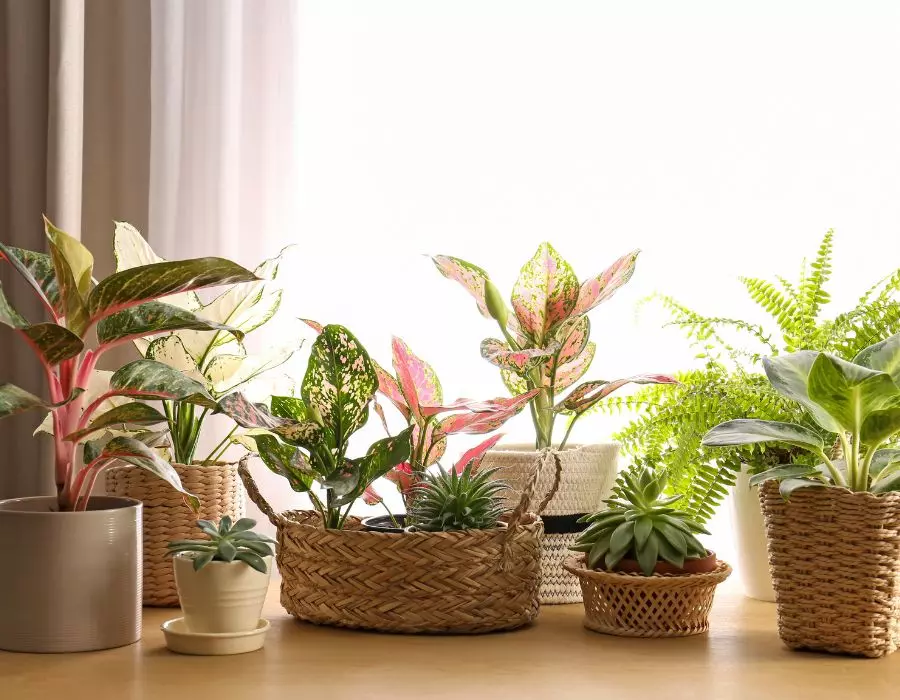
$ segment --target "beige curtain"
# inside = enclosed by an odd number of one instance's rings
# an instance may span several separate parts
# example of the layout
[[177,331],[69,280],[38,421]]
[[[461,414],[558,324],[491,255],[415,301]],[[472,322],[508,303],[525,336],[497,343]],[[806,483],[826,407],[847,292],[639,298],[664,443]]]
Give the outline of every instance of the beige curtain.
[[[127,220],[144,230],[148,217],[150,116],[150,6],[145,0],[0,0],[0,240],[23,248],[45,250],[40,214],[45,213],[59,226],[82,239],[95,253],[98,275],[104,275],[112,269],[111,240],[114,220]],[[30,436],[39,418],[33,413],[0,421],[0,498],[53,492],[52,474],[46,452],[51,446]],[[0,382],[11,381],[35,392],[43,392],[41,372],[30,353],[7,328],[0,328]],[[41,309],[4,263],[0,278],[13,304],[29,319],[41,319]]]

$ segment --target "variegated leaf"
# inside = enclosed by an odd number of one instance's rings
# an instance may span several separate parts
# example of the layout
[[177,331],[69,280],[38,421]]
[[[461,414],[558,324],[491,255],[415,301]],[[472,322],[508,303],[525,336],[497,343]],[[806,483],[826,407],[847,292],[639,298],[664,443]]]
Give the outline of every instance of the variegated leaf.
[[568,318],[576,308],[579,294],[579,286],[577,277],[571,267],[550,244],[545,242],[540,245],[533,258],[524,265],[514,286],[512,296],[512,306],[522,329],[533,337],[538,344],[542,343],[554,326]]
[[461,411],[467,411],[479,413],[491,412],[501,410],[505,410],[508,397],[499,397],[494,399],[482,400],[475,400],[464,398],[458,399],[453,402],[440,406],[421,406],[423,416],[427,417],[446,412]]
[[218,409],[237,423],[242,428],[262,428],[270,430],[280,427],[290,422],[284,418],[273,415],[265,405],[252,402],[239,392],[235,392],[222,398],[218,403]]
[[420,422],[422,418],[420,410],[420,405],[439,405],[443,398],[441,385],[433,368],[426,362],[414,354],[405,342],[397,336],[392,341],[393,366],[398,380],[400,390],[411,413]]
[[390,434],[390,430],[388,426],[384,410],[376,397],[372,402],[373,409],[377,414],[384,429],[387,434]]
[[198,498],[184,489],[177,473],[171,465],[160,457],[154,450],[138,440],[127,437],[117,437],[110,440],[89,466],[100,465],[108,462],[113,463],[119,461],[149,471],[165,481],[184,496],[186,503],[195,511],[199,510],[200,502]]
[[558,367],[555,374],[555,378],[554,387],[556,392],[560,392],[571,386],[581,379],[588,370],[594,358],[596,350],[596,344],[590,341],[578,356],[574,359]]
[[51,367],[66,359],[76,356],[84,349],[84,345],[80,338],[64,327],[54,323],[40,323],[32,326],[11,306],[0,284],[0,323],[8,326],[20,333],[38,355],[42,362]]
[[321,334],[324,329],[324,325],[314,320],[302,318],[299,320],[302,322],[313,330],[318,334]]
[[405,462],[396,466],[385,475],[385,478],[395,484],[398,490],[405,496],[420,482],[420,477],[418,473],[414,471],[409,463]]
[[65,326],[80,338],[89,325],[89,315],[84,298],[79,290],[77,281],[74,272],[60,247],[50,239],[50,253],[54,268],[60,295],[61,303],[64,312]]
[[380,504],[383,502],[383,498],[374,487],[371,483],[363,492],[362,499],[365,504],[371,506],[375,506]]
[[440,429],[447,434],[463,433],[470,434],[482,434],[494,431],[519,412],[539,392],[538,388],[518,396],[502,400],[502,408],[496,411],[481,413],[469,413],[453,415],[443,420],[439,425]]
[[212,390],[215,395],[223,395],[247,384],[260,375],[282,365],[290,359],[294,352],[293,348],[278,347],[258,355],[242,355],[224,354],[216,355],[208,365],[204,373]]
[[502,434],[497,434],[485,440],[474,447],[464,452],[454,466],[454,470],[458,473],[461,474],[465,468],[471,464],[472,471],[477,470],[483,460],[484,456],[491,448],[495,446],[503,436]]
[[386,397],[387,397],[408,422],[411,415],[405,399],[398,383],[396,379],[382,367],[378,363],[373,360],[373,364],[375,368],[379,384],[379,391]]
[[517,374],[508,370],[501,369],[501,377],[504,384],[507,388],[512,396],[516,396],[528,391],[528,386],[526,381],[524,378]]
[[512,350],[507,343],[495,338],[488,338],[482,341],[480,349],[482,357],[492,364],[506,370],[521,374],[525,373],[530,369],[551,357],[558,351],[559,345],[555,343],[545,348],[528,348],[520,350]]
[[154,339],[148,346],[145,353],[146,359],[153,360],[163,363],[179,371],[198,382],[205,383],[206,379],[199,370],[194,360],[185,349],[179,336],[174,334]]
[[109,396],[124,396],[135,399],[188,401],[208,408],[217,409],[217,404],[202,384],[163,363],[152,360],[142,359],[125,365],[114,373],[110,379]]
[[95,417],[86,428],[67,435],[64,439],[71,442],[79,442],[89,435],[102,430],[106,430],[116,426],[147,426],[166,422],[166,417],[156,409],[144,403],[136,402],[131,402],[113,408]]
[[632,277],[640,250],[635,250],[617,259],[615,263],[599,275],[586,281],[581,285],[576,306],[573,314],[584,314],[611,297],[618,289],[629,281]]
[[[433,421],[429,421],[425,428],[426,432],[424,441],[422,443],[421,453],[417,459],[421,459],[423,463],[416,466],[424,469],[436,463],[444,456],[447,446],[447,436]],[[411,438],[413,447],[419,444],[422,429],[418,424],[414,424]]]
[[[895,406],[900,396],[900,390],[888,373],[864,367],[821,352],[811,367],[808,378],[808,394],[811,401],[820,406],[847,432],[858,433],[864,421],[872,414]],[[874,435],[884,429],[883,422],[879,427],[872,426],[870,435]]]
[[668,375],[654,374],[644,374],[611,381],[598,380],[584,383],[571,392],[569,396],[555,407],[554,411],[580,414],[592,407],[598,402],[620,388],[628,384],[674,384],[678,381]]
[[706,433],[702,440],[703,446],[730,446],[772,442],[780,442],[804,448],[823,449],[824,443],[821,437],[806,427],[790,423],[750,419],[736,419],[719,424]]
[[[105,370],[94,370],[89,377],[81,398],[82,414],[85,406],[93,405],[102,397],[108,396],[110,379],[113,373]],[[94,412],[98,414],[129,402],[126,398],[117,396],[110,397],[96,405]],[[40,433],[54,435],[52,414],[48,413],[34,432],[35,436]]]
[[239,329],[201,318],[192,312],[167,303],[152,301],[118,312],[100,320],[97,326],[98,341],[102,345],[110,345],[122,343],[136,338],[147,337],[177,330],[204,331],[204,335],[211,336],[211,332],[221,331],[231,335],[239,341],[243,339],[244,333]]
[[590,322],[588,317],[584,315],[570,319],[563,323],[557,331],[556,336],[562,345],[557,357],[557,366],[562,366],[578,357],[587,346],[590,334]]
[[215,286],[257,281],[255,274],[237,264],[222,258],[208,257],[188,260],[155,263],[118,272],[106,278],[95,287],[87,301],[88,313],[93,321],[142,303],[181,292]]
[[256,451],[265,465],[274,473],[286,478],[292,490],[302,493],[310,490],[315,480],[315,473],[303,453],[296,447],[282,443],[272,435],[266,434],[259,434],[251,437]]
[[492,318],[486,303],[486,286],[489,278],[486,272],[481,268],[458,258],[442,255],[436,255],[432,260],[442,275],[461,284],[474,298],[481,314],[488,318]]
[[51,256],[45,253],[32,251],[5,245],[0,242],[0,258],[7,260],[35,291],[55,318],[64,317],[65,311],[62,305],[57,279]]
[[46,402],[42,399],[19,387],[9,383],[2,383],[0,387],[0,418],[35,409],[51,410],[68,404],[83,392],[79,387],[66,400],[56,403]]
[[327,325],[314,342],[302,386],[301,394],[306,404],[316,412],[325,427],[333,433],[337,445],[343,445],[351,434],[364,425],[368,417],[368,406],[378,387],[378,379],[373,365],[366,350],[350,331],[340,325]]
[[86,299],[92,288],[93,284],[92,278],[94,261],[91,253],[79,240],[67,234],[52,224],[45,216],[44,218],[45,232],[50,242],[51,248],[51,256],[53,250],[57,250],[65,260],[72,273],[78,293],[82,299]]
[[309,410],[303,400],[297,397],[276,395],[271,397],[271,411],[274,416],[295,421],[305,421],[311,418]]
[[[115,222],[114,251],[117,272],[154,263],[165,262],[165,260],[154,252],[142,235],[130,224],[123,222]],[[192,291],[188,291],[160,298],[165,302],[184,309],[195,311],[200,309],[201,302],[197,294]]]
[[356,468],[360,471],[359,495],[373,482],[384,475],[397,465],[409,459],[410,455],[410,440],[413,427],[408,428],[394,436],[377,441],[371,445],[365,456],[356,461]]
[[900,383],[900,334],[897,334],[864,349],[853,359],[853,363],[870,369],[888,373],[896,383]]
[[763,366],[768,379],[774,388],[783,395],[798,402],[813,415],[817,423],[830,432],[839,433],[842,427],[823,407],[810,398],[808,386],[809,375],[814,363],[819,356],[819,352],[809,351],[801,351],[793,353],[763,358]]

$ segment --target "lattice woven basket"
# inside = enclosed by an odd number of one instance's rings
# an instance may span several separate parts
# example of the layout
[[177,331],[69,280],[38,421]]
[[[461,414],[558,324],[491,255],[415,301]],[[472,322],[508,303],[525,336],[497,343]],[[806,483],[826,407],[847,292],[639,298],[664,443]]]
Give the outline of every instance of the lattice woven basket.
[[683,637],[707,632],[709,626],[708,618],[716,586],[730,575],[731,567],[720,560],[715,571],[700,574],[643,576],[638,574],[599,571],[586,569],[583,557],[570,557],[564,567],[577,577],[582,588],[585,611],[584,626],[594,631],[612,635],[634,637]]
[[[498,468],[497,478],[509,483],[512,488],[511,499],[518,498],[539,460],[559,460],[561,472],[558,486],[542,514],[545,524],[541,555],[542,580],[539,594],[541,604],[561,604],[582,602],[582,592],[578,582],[564,567],[565,562],[571,555],[570,546],[574,544],[582,527],[576,526],[577,517],[598,510],[603,500],[610,497],[616,476],[619,445],[615,443],[592,445],[574,445],[562,451],[552,450],[536,451],[526,445],[501,446],[488,452],[483,462],[484,468]],[[547,497],[554,485],[554,469],[544,468],[535,489],[538,498]]]
[[480,633],[517,628],[532,622],[539,613],[540,549],[541,519],[530,511],[534,480],[507,519],[508,528],[483,531],[390,533],[364,531],[354,518],[344,530],[323,529],[318,513],[307,511],[275,512],[258,492],[245,460],[239,469],[249,496],[277,528],[277,562],[282,576],[281,603],[289,613],[302,620],[318,624],[401,633]]
[[777,601],[779,636],[790,649],[806,649],[878,658],[900,647],[900,493],[855,493],[843,488],[811,488],[794,491],[787,502],[783,499],[776,482],[768,481],[760,489],[760,501],[766,525],[769,557]]
[[194,513],[185,503],[181,495],[165,482],[142,469],[131,467],[118,467],[110,469],[106,474],[105,487],[108,494],[132,498],[143,501],[143,604],[147,606],[177,607],[179,603],[171,558],[167,549],[168,542],[178,539],[202,539],[206,537],[196,528],[196,521],[201,518],[216,521],[227,515],[235,519],[243,517],[245,510],[245,498],[236,464],[217,463],[209,465],[186,465],[173,464],[185,489],[197,496],[201,502],[200,513]]

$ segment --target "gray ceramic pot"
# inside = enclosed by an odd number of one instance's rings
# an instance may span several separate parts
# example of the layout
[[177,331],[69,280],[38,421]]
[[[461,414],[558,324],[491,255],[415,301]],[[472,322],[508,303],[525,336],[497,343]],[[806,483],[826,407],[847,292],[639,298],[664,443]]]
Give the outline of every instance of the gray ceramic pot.
[[0,556],[3,562],[0,574],[0,650],[46,653],[86,651],[124,646],[139,641],[141,634],[141,503],[132,499],[97,496],[91,498],[87,512],[53,512],[57,500],[51,496],[0,500]]

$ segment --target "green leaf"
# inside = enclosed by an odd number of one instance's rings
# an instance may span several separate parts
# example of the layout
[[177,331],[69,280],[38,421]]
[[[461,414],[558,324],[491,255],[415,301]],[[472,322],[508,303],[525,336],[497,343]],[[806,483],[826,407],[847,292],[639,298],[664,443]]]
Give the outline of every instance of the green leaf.
[[595,569],[604,558],[609,550],[610,542],[612,531],[608,530],[601,535],[593,545],[586,557],[586,563],[589,569]]
[[208,257],[186,260],[154,263],[117,272],[101,281],[90,294],[87,303],[90,318],[95,321],[133,306],[174,294],[214,286],[257,281],[256,275],[241,266],[222,258]]
[[900,463],[900,449],[892,448],[877,450],[874,454],[870,464],[870,475],[875,476],[888,467]]
[[244,428],[262,428],[271,430],[286,424],[286,420],[272,415],[264,404],[252,402],[239,392],[235,392],[222,398],[218,403],[218,410],[226,414],[240,426]]
[[[90,284],[90,273],[86,259],[78,253],[75,244],[82,245],[57,229],[53,229],[56,234],[51,234],[52,224],[45,220],[47,227],[47,234],[50,241],[50,253],[54,268],[67,328],[80,337],[89,324],[87,309],[81,288],[85,286],[83,277],[87,269],[88,276],[88,289]],[[92,268],[92,258],[89,266]]]
[[322,424],[333,434],[336,445],[343,445],[352,434],[364,425],[368,417],[368,404],[374,397],[378,387],[378,380],[374,366],[362,344],[344,327],[336,325],[327,325],[316,339],[311,350],[307,371],[303,381],[301,394],[305,403],[318,415]]
[[385,474],[397,465],[408,460],[410,456],[412,432],[414,428],[410,426],[394,437],[385,438],[372,444],[364,457],[358,460],[358,467],[362,477],[361,481],[365,482],[360,493],[371,483]]
[[9,383],[2,383],[0,387],[0,418],[16,414],[33,409],[51,410],[68,404],[84,391],[77,387],[68,398],[58,403],[49,403],[17,386]]
[[640,548],[644,546],[653,531],[653,522],[652,518],[644,514],[636,519],[634,527],[634,537],[636,546]]
[[890,374],[894,382],[900,384],[900,334],[896,334],[864,349],[853,358],[853,363],[870,369]]
[[55,269],[50,255],[5,245],[0,242],[0,253],[26,281],[34,290],[51,313],[57,318],[64,316],[65,310],[62,304]]
[[755,486],[769,480],[782,480],[788,478],[795,478],[814,474],[818,473],[817,468],[806,465],[792,464],[788,464],[778,466],[760,473],[755,474],[750,477],[749,486]]
[[888,440],[900,430],[900,406],[896,406],[885,409],[871,412],[866,418],[861,426],[860,439],[863,444],[872,445],[878,445]]
[[199,510],[200,502],[198,498],[184,489],[177,473],[173,467],[159,456],[156,451],[135,439],[125,436],[112,438],[105,446],[99,455],[93,460],[92,464],[120,461],[148,471],[162,479],[183,495],[186,501],[195,512]]
[[818,487],[822,487],[825,485],[820,481],[816,481],[807,479],[795,478],[789,478],[781,481],[779,487],[780,493],[785,500],[789,499],[790,495],[795,491],[802,488]]
[[141,426],[158,424],[167,421],[166,417],[156,409],[146,404],[138,402],[131,402],[114,408],[94,418],[88,426],[82,430],[67,435],[64,439],[71,442],[79,442],[89,435],[101,430],[105,430],[114,426]]
[[655,522],[655,529],[669,544],[676,551],[683,556],[687,554],[687,539],[684,532],[661,519]]
[[63,326],[53,323],[41,323],[32,325],[12,307],[4,293],[0,283],[0,323],[9,326],[21,334],[36,352],[44,363],[51,367],[66,359],[77,356],[83,349],[84,345],[81,339]]
[[651,529],[648,533],[647,537],[643,544],[637,546],[636,557],[642,572],[647,576],[651,576],[654,572],[659,556],[659,539],[657,534]]
[[633,545],[635,525],[634,521],[626,521],[617,527],[612,533],[610,540],[610,547],[605,559],[606,566],[609,570],[617,565]]
[[274,416],[299,421],[310,420],[310,416],[308,408],[301,398],[286,396],[272,396],[271,401],[271,411]]
[[199,571],[212,561],[215,555],[215,552],[207,552],[194,557],[193,562],[193,567],[194,571]]
[[267,572],[267,568],[265,560],[255,553],[247,551],[239,551],[236,555],[236,559],[245,563],[255,570],[264,574]]
[[229,562],[233,561],[237,553],[237,549],[232,543],[227,540],[219,540],[217,555],[222,561]]
[[841,427],[825,408],[820,405],[810,397],[808,384],[810,371],[821,353],[810,351],[801,351],[795,353],[763,358],[763,364],[767,377],[774,388],[783,395],[798,402],[811,413],[817,423],[830,432],[841,432]]
[[186,376],[179,371],[159,362],[144,359],[135,361],[125,365],[115,372],[110,379],[109,396],[126,396],[134,399],[185,401],[216,410],[218,405],[207,392],[202,384]]
[[534,337],[538,345],[542,344],[552,328],[568,318],[574,310],[578,302],[580,287],[579,281],[572,268],[549,243],[543,242],[534,255],[522,268],[512,292],[512,306],[520,326],[524,332]]
[[45,217],[44,219],[46,236],[50,239],[51,249],[57,249],[64,259],[72,273],[78,293],[82,299],[86,299],[92,288],[92,277],[94,261],[93,256],[87,248],[77,239],[67,234],[56,227]]
[[264,464],[274,473],[286,478],[292,490],[301,493],[309,491],[314,483],[315,473],[303,453],[295,447],[281,443],[273,435],[260,434],[252,436],[256,446],[256,450]]
[[103,345],[123,342],[137,338],[178,330],[189,329],[199,331],[221,331],[232,334],[239,342],[244,338],[243,331],[203,319],[191,312],[166,303],[153,301],[144,303],[109,316],[100,320],[97,326],[98,341]]
[[809,374],[808,387],[810,398],[823,408],[843,430],[857,434],[866,418],[870,413],[886,408],[900,396],[900,390],[894,383],[889,374],[865,368],[840,359],[834,356],[822,353],[814,362]]
[[658,536],[657,539],[659,552],[658,557],[679,568],[683,568],[685,557],[685,552],[680,551],[671,545],[671,543],[664,537]]
[[807,449],[820,450],[824,449],[824,443],[821,437],[809,429],[797,424],[749,419],[736,419],[717,425],[705,434],[702,440],[702,445],[715,447],[741,445],[777,441]]

